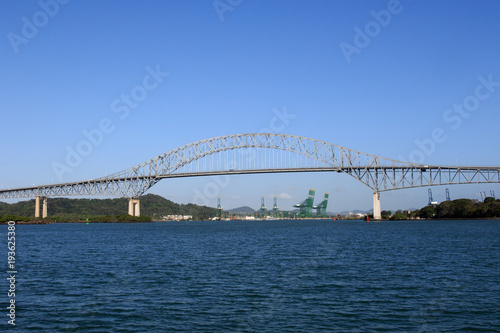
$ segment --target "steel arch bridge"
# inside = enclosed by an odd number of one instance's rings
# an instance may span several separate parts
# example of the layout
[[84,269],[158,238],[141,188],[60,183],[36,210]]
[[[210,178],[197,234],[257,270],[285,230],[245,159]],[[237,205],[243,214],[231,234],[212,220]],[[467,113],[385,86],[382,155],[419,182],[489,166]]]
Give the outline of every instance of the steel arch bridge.
[[129,213],[133,212],[135,204],[138,213],[138,198],[159,181],[166,178],[236,174],[333,171],[350,175],[372,189],[374,193],[374,218],[380,218],[380,192],[409,188],[438,185],[484,183],[500,183],[500,167],[455,167],[417,164],[389,159],[357,151],[323,141],[292,135],[265,133],[250,133],[215,137],[191,143],[168,151],[136,166],[108,176],[85,181],[0,190],[0,198],[18,198],[37,197],[37,212],[40,198],[44,198],[44,215],[46,215],[46,197],[76,195],[129,197]]

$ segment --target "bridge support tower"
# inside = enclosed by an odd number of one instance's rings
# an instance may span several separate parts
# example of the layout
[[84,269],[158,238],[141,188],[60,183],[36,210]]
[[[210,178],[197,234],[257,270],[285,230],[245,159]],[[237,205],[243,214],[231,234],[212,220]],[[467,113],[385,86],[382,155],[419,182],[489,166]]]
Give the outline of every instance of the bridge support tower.
[[140,200],[137,198],[129,198],[128,214],[132,216],[140,216]]
[[381,210],[380,197],[380,193],[378,192],[374,192],[373,197],[373,219],[376,220],[380,220],[381,218]]
[[42,201],[42,218],[46,218],[47,216],[47,197],[45,197],[37,196],[35,202],[35,218],[39,218],[40,216],[40,198]]

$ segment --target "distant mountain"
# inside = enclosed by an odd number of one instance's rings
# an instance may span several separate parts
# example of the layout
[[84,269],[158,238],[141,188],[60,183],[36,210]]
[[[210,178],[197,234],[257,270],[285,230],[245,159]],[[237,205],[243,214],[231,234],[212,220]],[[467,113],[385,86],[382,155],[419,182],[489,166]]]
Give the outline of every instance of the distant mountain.
[[244,214],[252,214],[256,212],[257,211],[248,206],[243,206],[241,207],[234,208],[229,210],[230,213],[237,214],[237,213]]

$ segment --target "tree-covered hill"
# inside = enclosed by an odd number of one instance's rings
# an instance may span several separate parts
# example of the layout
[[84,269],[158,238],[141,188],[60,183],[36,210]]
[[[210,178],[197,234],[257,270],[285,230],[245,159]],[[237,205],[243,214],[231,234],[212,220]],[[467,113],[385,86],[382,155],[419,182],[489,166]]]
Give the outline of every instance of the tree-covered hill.
[[254,214],[256,211],[250,207],[248,206],[244,206],[235,208],[229,210],[229,213],[236,214]]
[[487,197],[482,203],[476,200],[466,199],[459,199],[451,201],[445,201],[435,206],[426,206],[419,210],[413,212],[412,215],[424,218],[444,218],[448,219],[453,218],[491,218],[500,217],[500,199],[495,199],[491,197]]
[[[106,199],[80,199],[58,198],[48,198],[48,215],[51,217],[60,217],[68,219],[82,219],[91,218],[97,216],[110,216],[123,215],[128,213],[128,198]],[[140,198],[140,207],[141,215],[146,215],[151,216],[154,220],[166,215],[192,215],[194,219],[207,219],[216,215],[216,209],[211,207],[201,206],[190,204],[178,204],[171,201],[160,196],[152,194],[148,194]],[[34,218],[35,204],[35,199],[9,204],[0,201],[0,216],[9,215],[24,216],[30,218]]]

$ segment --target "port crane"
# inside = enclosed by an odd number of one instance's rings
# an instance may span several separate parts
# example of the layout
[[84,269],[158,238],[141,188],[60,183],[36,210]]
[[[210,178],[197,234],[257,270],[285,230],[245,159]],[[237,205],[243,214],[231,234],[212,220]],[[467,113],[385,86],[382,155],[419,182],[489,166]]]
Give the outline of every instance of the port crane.
[[311,218],[312,216],[312,212],[315,193],[315,190],[311,189],[309,191],[308,198],[301,203],[293,205],[293,207],[298,208],[299,208],[299,217],[307,217]]

